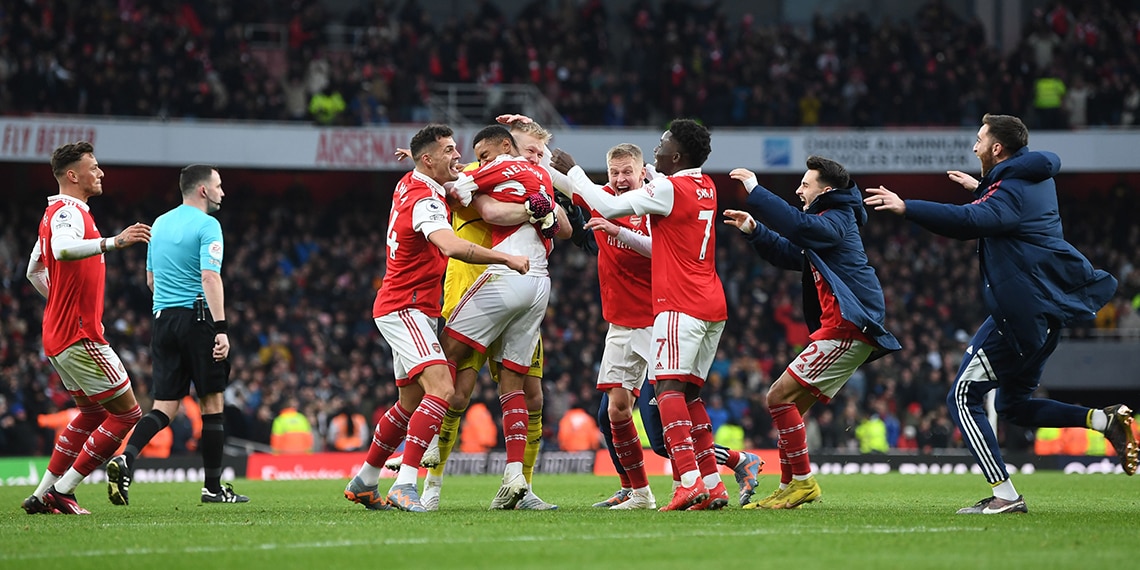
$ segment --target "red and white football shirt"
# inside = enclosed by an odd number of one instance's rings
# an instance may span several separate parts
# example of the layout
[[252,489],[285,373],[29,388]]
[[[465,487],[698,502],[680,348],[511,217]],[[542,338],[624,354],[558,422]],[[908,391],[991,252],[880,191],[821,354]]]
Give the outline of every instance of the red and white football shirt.
[[39,226],[39,237],[37,247],[42,262],[47,268],[50,284],[43,320],[43,344],[46,356],[57,356],[67,347],[83,339],[106,345],[102,320],[104,309],[105,271],[104,258],[102,254],[76,260],[62,261],[55,258],[51,244],[54,237],[64,237],[76,240],[102,238],[84,201],[60,194],[49,198],[47,208]]
[[[524,158],[503,154],[474,171],[462,174],[455,184],[468,186],[474,192],[484,193],[501,202],[523,204],[529,194],[539,193],[544,194],[553,202],[553,187],[544,168],[532,164]],[[492,225],[492,249],[512,255],[524,255],[530,258],[530,275],[548,275],[548,256],[553,247],[553,241],[543,237],[537,224],[524,223],[513,226]],[[493,264],[488,266],[487,272],[492,274],[509,275],[518,273],[503,264]]]
[[434,231],[451,230],[450,217],[443,187],[426,175],[413,170],[402,178],[395,189],[386,237],[387,269],[373,307],[373,318],[404,309],[414,308],[433,318],[441,315],[442,280],[448,258],[426,238]]
[[[609,323],[634,329],[646,328],[653,326],[654,314],[652,303],[652,259],[640,254],[616,238],[596,229],[595,235],[598,251],[598,273],[604,319]],[[615,224],[647,237],[650,233],[648,217],[643,215],[633,215],[610,220]],[[602,187],[608,194],[617,195],[609,185]],[[580,197],[576,197],[574,202],[590,208]],[[592,216],[602,217],[597,211],[591,209]]]
[[652,274],[653,308],[655,315],[665,312],[678,312],[709,322],[727,321],[727,311],[723,288],[715,266],[715,226],[717,211],[717,192],[712,180],[697,168],[682,170],[670,176],[656,179],[641,189],[631,190],[619,196],[607,194],[590,183],[581,168],[576,166],[567,174],[574,182],[575,190],[600,214],[611,219],[629,214],[648,215],[653,229],[652,252]]

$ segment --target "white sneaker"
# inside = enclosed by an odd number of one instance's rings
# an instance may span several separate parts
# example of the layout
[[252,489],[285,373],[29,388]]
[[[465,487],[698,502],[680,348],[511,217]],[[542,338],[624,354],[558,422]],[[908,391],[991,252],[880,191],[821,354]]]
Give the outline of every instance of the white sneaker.
[[421,460],[420,465],[425,468],[436,468],[441,462],[441,455],[439,445],[439,435],[434,435]]
[[438,511],[439,507],[442,485],[442,480],[434,481],[430,477],[425,479],[423,492],[421,495],[421,503],[427,511]]
[[400,455],[392,456],[387,459],[384,464],[385,468],[391,471],[398,472],[402,464],[403,459],[402,454]]
[[655,498],[650,489],[647,489],[643,492],[634,489],[627,500],[611,507],[610,510],[627,510],[644,509],[653,510],[657,508]]
[[533,491],[528,489],[526,493],[515,508],[518,510],[557,510],[558,506],[547,502],[537,496]]
[[505,476],[501,487],[490,505],[490,510],[513,510],[529,489],[524,476],[520,472],[508,480]]

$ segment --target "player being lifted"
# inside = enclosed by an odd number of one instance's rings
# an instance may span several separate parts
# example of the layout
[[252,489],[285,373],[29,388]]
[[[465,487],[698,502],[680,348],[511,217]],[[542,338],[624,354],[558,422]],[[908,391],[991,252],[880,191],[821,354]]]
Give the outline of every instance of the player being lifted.
[[[392,349],[399,399],[378,422],[365,462],[344,490],[346,498],[372,509],[396,508],[412,512],[424,512],[416,487],[420,458],[440,424],[453,391],[454,376],[437,340],[436,324],[440,314],[441,281],[448,256],[476,263],[499,263],[504,272],[527,273],[530,269],[529,257],[491,250],[457,237],[451,228],[444,184],[457,179],[459,155],[450,127],[435,124],[424,127],[413,137],[410,147],[416,167],[400,180],[393,195],[386,240],[387,269],[372,310],[377,327]],[[394,484],[386,497],[378,493],[378,479],[385,460],[406,437],[404,459]]]
[[717,209],[716,185],[700,169],[711,151],[709,131],[694,121],[678,118],[662,136],[655,153],[655,168],[664,175],[643,188],[612,196],[594,185],[568,154],[555,150],[551,166],[570,177],[574,192],[603,217],[612,219],[633,215],[648,216],[654,235],[652,241],[653,363],[652,368],[659,408],[670,455],[682,477],[669,504],[660,510],[715,509],[727,505],[728,495],[717,471],[710,421],[700,394],[727,318],[723,288],[715,267],[715,234],[713,225]]
[[[493,249],[526,255],[531,259],[531,271],[525,276],[508,275],[501,266],[489,265],[458,302],[441,339],[449,361],[456,366],[476,350],[500,365],[500,396],[503,412],[503,431],[507,449],[507,461],[502,486],[491,505],[491,509],[514,509],[530,489],[523,471],[529,417],[524,388],[533,364],[550,289],[547,258],[553,246],[551,239],[558,230],[559,224],[522,223],[513,226],[495,225],[491,226]],[[552,189],[547,171],[521,157],[517,142],[505,126],[493,125],[483,129],[474,137],[474,151],[483,166],[469,174],[465,173],[455,185],[457,194],[475,193],[489,195],[497,201],[517,204],[526,201],[528,195],[541,194],[553,205]],[[496,340],[499,346],[488,350]]]
[[[435,511],[439,507],[444,471],[451,452],[458,440],[460,421],[468,405],[480,371],[488,360],[485,354],[473,350],[470,355],[458,363],[456,387],[441,425],[439,435],[428,448],[420,465],[429,468],[421,498],[426,509]],[[554,206],[543,203],[544,195],[533,193],[523,205],[501,203],[486,194],[476,194],[470,206],[452,203],[452,225],[457,235],[486,247],[492,247],[491,225],[515,225],[542,217]],[[527,439],[523,459],[523,475],[531,489],[515,507],[521,510],[552,510],[558,507],[544,501],[533,492],[532,477],[542,438],[543,393],[541,384],[544,358],[540,339],[524,382],[523,389],[528,411]],[[550,133],[529,118],[516,115],[501,115],[497,121],[510,125],[521,155],[533,164],[538,165],[549,162],[545,144],[551,139]],[[444,284],[443,317],[449,318],[460,299],[483,272],[487,266],[467,263],[452,258],[448,263]],[[560,218],[558,238],[570,237],[570,225]],[[491,376],[497,383],[499,377],[499,366],[492,361],[489,365]],[[397,469],[401,458],[393,457],[387,462],[390,468]],[[480,165],[478,160],[468,165],[465,171],[476,171]],[[497,342],[487,349],[493,353],[498,350]],[[561,213],[547,214],[552,221]]]

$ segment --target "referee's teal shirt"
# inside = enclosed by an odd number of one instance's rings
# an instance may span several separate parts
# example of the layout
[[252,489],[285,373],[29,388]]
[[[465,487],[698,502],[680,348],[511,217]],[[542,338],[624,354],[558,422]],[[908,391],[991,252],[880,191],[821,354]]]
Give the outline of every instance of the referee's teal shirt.
[[224,251],[223,238],[219,222],[199,209],[183,204],[158,217],[152,226],[147,255],[146,270],[154,274],[153,312],[169,308],[192,308],[198,295],[203,294],[200,271],[208,270],[220,273]]

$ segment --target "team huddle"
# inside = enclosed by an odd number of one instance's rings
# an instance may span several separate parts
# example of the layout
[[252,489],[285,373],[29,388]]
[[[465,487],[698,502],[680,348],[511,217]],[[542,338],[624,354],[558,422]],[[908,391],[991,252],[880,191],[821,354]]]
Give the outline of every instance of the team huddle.
[[[646,474],[642,436],[670,461],[674,478],[670,499],[659,510],[721,510],[731,501],[717,466],[733,469],[744,509],[795,509],[822,497],[811,467],[803,416],[816,402],[828,403],[862,364],[903,348],[885,326],[887,302],[865,252],[859,228],[868,221],[867,208],[902,215],[935,233],[979,243],[985,305],[991,314],[970,343],[946,403],[994,493],[959,514],[1025,513],[1026,502],[1014,489],[983,405],[987,392],[997,389],[997,414],[1021,426],[1084,427],[1104,433],[1129,476],[1136,472],[1139,452],[1128,406],[1094,409],[1031,397],[1064,325],[1090,318],[1114,294],[1116,282],[1063,240],[1052,178],[1060,169],[1056,154],[1027,150],[1028,132],[1016,116],[985,115],[974,149],[982,165],[982,180],[954,170],[949,177],[974,193],[976,201],[960,206],[905,199],[881,186],[862,193],[841,163],[812,155],[796,193],[803,205],[798,209],[760,185],[754,172],[738,167],[729,176],[743,185],[751,212],[718,209],[718,187],[702,169],[712,150],[710,131],[695,121],[677,118],[662,135],[651,166],[634,144],[618,144],[606,153],[608,183],[596,185],[566,152],[548,149],[550,133],[524,116],[506,115],[473,137],[474,162],[463,168],[451,128],[433,123],[417,132],[403,155],[415,163],[394,190],[386,235],[386,270],[372,309],[373,321],[392,350],[398,398],[376,424],[365,461],[344,489],[345,497],[372,510],[434,511],[440,509],[444,469],[482,367],[487,363],[499,389],[506,463],[501,486],[490,502],[490,509],[556,510],[533,491],[533,477],[542,431],[543,322],[551,292],[548,262],[556,240],[594,232],[603,317],[609,325],[596,383],[605,403],[600,417],[622,488],[595,506],[619,510],[658,508]],[[250,500],[220,485],[221,395],[228,375],[226,326],[220,277],[222,238],[210,216],[222,199],[220,176],[212,167],[186,167],[182,183],[184,208],[173,210],[203,229],[183,264],[201,272],[201,282],[167,289],[170,258],[151,258],[170,224],[134,225],[115,238],[102,239],[86,211],[86,198],[103,191],[91,146],[69,148],[52,159],[61,194],[50,199],[27,275],[49,302],[44,319],[45,349],[81,410],[58,443],[40,488],[23,503],[26,512],[84,514],[72,492],[97,465],[107,462],[111,502],[126,506],[134,455],[167,422],[192,382],[209,399],[210,444],[203,435],[204,502],[238,503]],[[760,457],[716,445],[701,394],[729,314],[715,256],[717,219],[739,230],[755,252],[778,268],[802,272],[804,312],[812,340],[789,364],[767,392],[767,406],[779,435],[780,483],[768,495],[756,499]],[[102,252],[149,241],[147,269],[155,300],[156,330],[193,338],[195,359],[155,358],[156,405],[143,419],[122,366],[102,336]],[[632,413],[647,379],[654,396],[639,435]],[[398,473],[385,493],[378,482],[385,465]],[[124,455],[111,456],[137,421]],[[419,468],[430,469],[420,489]],[[76,290],[99,298],[75,299]]]

